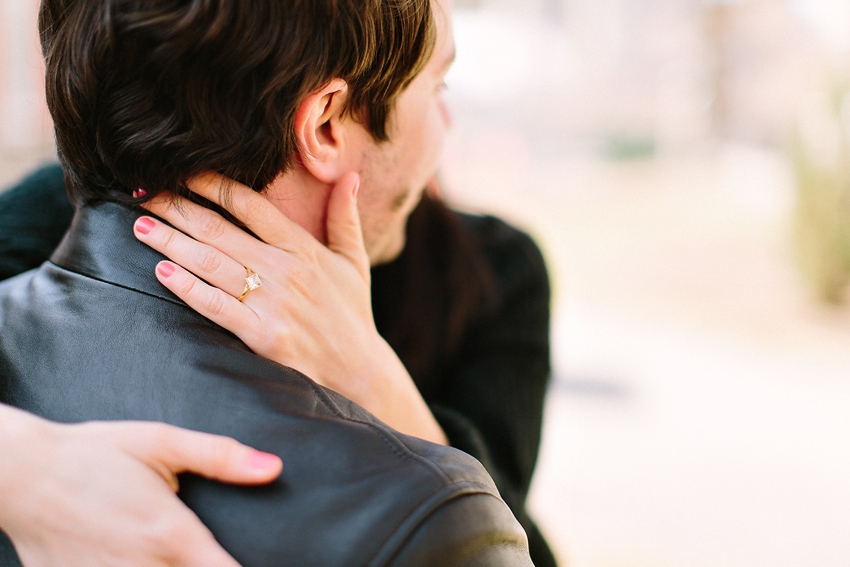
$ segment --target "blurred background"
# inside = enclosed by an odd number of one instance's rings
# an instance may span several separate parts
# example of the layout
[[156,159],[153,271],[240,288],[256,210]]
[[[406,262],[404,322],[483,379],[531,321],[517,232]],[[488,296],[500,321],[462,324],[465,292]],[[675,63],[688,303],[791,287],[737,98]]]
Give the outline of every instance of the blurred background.
[[[540,462],[530,504],[564,565],[575,567],[846,567],[850,562],[850,313],[846,305],[850,258],[850,0],[454,0],[458,60],[448,80],[454,127],[441,169],[448,198],[463,209],[499,214],[534,235],[547,256],[553,281],[554,371]],[[0,186],[5,186],[35,164],[53,157],[52,136],[41,93],[41,68],[35,31],[36,0],[0,0]]]

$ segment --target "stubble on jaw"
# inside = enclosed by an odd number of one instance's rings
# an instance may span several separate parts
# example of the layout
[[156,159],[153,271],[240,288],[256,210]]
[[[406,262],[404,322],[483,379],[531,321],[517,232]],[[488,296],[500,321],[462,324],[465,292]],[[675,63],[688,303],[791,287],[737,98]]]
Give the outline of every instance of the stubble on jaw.
[[407,245],[406,230],[411,211],[423,196],[420,192],[415,203],[410,203],[414,193],[409,187],[398,192],[387,205],[389,213],[396,216],[396,220],[390,225],[383,226],[381,232],[384,236],[393,235],[384,240],[372,262],[373,266],[387,263],[396,259],[402,252]]
[[402,189],[396,196],[389,204],[389,210],[391,213],[395,213],[401,210],[407,203],[411,193],[410,189]]

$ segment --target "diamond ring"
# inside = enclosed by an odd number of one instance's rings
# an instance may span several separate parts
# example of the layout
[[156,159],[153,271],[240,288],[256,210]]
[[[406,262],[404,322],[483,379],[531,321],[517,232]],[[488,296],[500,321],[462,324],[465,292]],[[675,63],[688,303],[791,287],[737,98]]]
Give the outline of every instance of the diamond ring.
[[247,275],[245,279],[246,285],[241,295],[236,299],[241,302],[249,292],[258,288],[262,285],[262,283],[258,274],[249,268],[245,267]]

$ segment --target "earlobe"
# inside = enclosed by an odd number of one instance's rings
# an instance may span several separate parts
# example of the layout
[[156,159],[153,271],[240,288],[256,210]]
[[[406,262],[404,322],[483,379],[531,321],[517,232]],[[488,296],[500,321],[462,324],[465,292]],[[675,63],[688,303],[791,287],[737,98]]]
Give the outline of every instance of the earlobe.
[[337,78],[307,96],[297,108],[294,124],[295,133],[303,165],[310,173],[322,182],[334,183],[344,171],[340,166],[340,160],[345,148],[345,134],[342,117],[347,99],[348,86],[346,82]]

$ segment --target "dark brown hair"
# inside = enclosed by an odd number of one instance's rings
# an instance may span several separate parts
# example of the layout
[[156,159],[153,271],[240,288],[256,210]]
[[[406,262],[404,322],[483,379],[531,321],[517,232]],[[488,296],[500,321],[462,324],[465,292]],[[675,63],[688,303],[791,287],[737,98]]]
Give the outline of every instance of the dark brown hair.
[[42,0],[38,21],[46,67],[47,101],[55,124],[57,144],[71,198],[76,203],[100,200],[130,200],[133,189],[144,186],[150,197],[165,189],[184,193],[186,180],[202,171],[214,169],[259,191],[293,163],[297,150],[293,126],[295,111],[304,97],[337,76],[350,84],[347,111],[368,128],[377,140],[387,140],[386,124],[396,97],[419,72],[431,54],[435,40],[430,0]]

